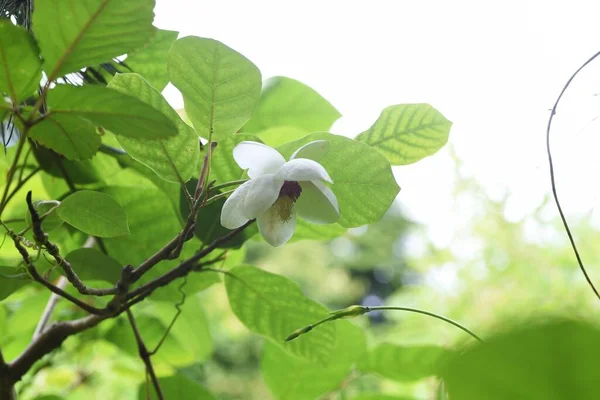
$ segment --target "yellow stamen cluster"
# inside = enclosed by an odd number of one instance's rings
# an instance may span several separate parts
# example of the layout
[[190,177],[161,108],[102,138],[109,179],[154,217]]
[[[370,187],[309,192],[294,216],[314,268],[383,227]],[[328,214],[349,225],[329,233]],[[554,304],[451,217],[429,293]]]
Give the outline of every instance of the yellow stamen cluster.
[[290,197],[286,196],[280,196],[276,201],[273,206],[274,206],[282,222],[286,222],[290,220],[292,214],[294,199]]

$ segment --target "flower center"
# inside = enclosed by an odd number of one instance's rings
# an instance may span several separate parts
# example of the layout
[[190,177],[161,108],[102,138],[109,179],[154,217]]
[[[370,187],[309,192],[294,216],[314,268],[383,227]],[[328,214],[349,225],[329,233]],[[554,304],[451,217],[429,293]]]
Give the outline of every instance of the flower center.
[[274,206],[278,214],[283,222],[289,221],[292,215],[293,205],[300,195],[302,191],[302,189],[298,182],[294,181],[285,181],[280,190],[278,199],[275,201]]

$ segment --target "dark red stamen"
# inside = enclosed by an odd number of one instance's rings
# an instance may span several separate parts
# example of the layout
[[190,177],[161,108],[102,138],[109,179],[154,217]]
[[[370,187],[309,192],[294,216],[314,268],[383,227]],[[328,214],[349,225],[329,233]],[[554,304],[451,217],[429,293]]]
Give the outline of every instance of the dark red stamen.
[[298,182],[294,181],[285,181],[280,190],[279,197],[285,196],[290,198],[294,203],[298,198],[302,191],[302,189]]

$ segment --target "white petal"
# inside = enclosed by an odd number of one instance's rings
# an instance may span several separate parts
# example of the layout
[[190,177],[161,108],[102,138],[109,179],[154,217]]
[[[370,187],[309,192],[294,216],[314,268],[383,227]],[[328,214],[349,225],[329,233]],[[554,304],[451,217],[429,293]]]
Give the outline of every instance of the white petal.
[[249,219],[243,215],[243,205],[249,189],[252,184],[250,180],[240,186],[231,194],[222,207],[220,220],[223,227],[230,229],[234,229],[239,227],[246,223]]
[[301,182],[302,193],[295,203],[296,209],[299,215],[308,221],[317,224],[328,224],[337,222],[340,216],[338,201],[332,190],[320,181],[315,181],[311,182]]
[[242,141],[233,150],[233,156],[237,164],[243,169],[249,169],[248,174],[250,178],[255,178],[265,174],[271,174],[276,172],[285,163],[285,159],[279,152],[272,148],[261,143],[249,141]]
[[332,183],[333,182],[323,166],[315,161],[307,159],[297,158],[285,163],[277,173],[278,176],[283,179],[289,181],[308,181],[323,180]]
[[249,219],[255,218],[260,214],[267,210],[277,199],[284,181],[273,174],[268,174],[252,179],[244,184],[250,183],[242,206],[242,212],[245,217]]
[[297,150],[291,155],[290,160],[297,158],[304,158],[313,160],[318,161],[324,157],[328,153],[330,146],[328,140],[317,140],[308,143],[301,147]]
[[282,221],[275,207],[270,207],[269,209],[257,217],[258,227],[260,232],[266,241],[272,246],[277,247],[286,243],[293,235],[296,224],[296,216],[293,211],[288,221]]

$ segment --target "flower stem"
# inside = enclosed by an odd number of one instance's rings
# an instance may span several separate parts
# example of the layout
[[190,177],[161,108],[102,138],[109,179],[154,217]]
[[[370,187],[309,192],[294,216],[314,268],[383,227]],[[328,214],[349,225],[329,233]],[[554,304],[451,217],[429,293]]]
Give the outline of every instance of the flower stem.
[[221,193],[220,193],[212,197],[211,197],[204,202],[203,206],[205,206],[215,201],[228,196],[234,192],[236,190],[234,189],[235,190],[231,190]]
[[211,187],[211,190],[219,190],[219,189],[244,183],[250,179],[239,179],[241,180],[236,180],[228,182],[227,182]]

